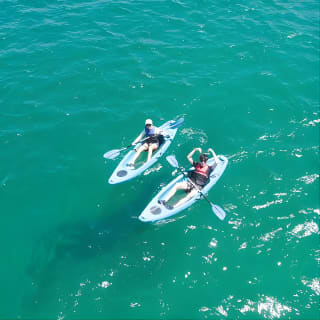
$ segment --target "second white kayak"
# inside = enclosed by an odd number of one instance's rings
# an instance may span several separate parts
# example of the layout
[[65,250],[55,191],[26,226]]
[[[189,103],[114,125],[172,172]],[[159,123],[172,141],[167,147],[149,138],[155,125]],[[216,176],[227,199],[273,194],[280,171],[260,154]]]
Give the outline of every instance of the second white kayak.
[[[187,179],[184,175],[181,174],[160,190],[160,191],[151,201],[140,215],[139,220],[143,222],[154,222],[160,220],[165,219],[174,215],[189,207],[198,200],[202,198],[201,194],[197,193],[194,197],[190,198],[188,201],[176,208],[172,209],[167,208],[163,205],[160,205],[158,201],[164,198],[169,193],[171,189],[176,183],[181,182]],[[206,194],[216,183],[219,179],[223,173],[228,163],[228,159],[222,155],[218,155],[219,161],[217,165],[210,175],[209,181],[201,190],[202,193]],[[214,164],[214,158],[210,158],[206,164],[210,165]]]

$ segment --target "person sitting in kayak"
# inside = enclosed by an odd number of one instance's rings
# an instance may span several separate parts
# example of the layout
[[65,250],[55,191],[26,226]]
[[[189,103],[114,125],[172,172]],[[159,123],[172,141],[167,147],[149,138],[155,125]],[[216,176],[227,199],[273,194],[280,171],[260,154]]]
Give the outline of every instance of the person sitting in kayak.
[[153,153],[153,152],[158,149],[160,142],[158,137],[168,135],[162,130],[161,130],[155,126],[153,126],[153,123],[151,119],[147,119],[145,122],[145,127],[144,129],[138,137],[133,141],[132,145],[134,146],[140,141],[146,138],[145,142],[137,149],[135,149],[136,153],[133,158],[128,165],[128,166],[133,168],[135,162],[140,155],[143,151],[148,151],[147,163],[151,158]]
[[[212,148],[207,149],[213,155],[215,162],[212,166],[207,165],[208,155],[202,152],[201,148],[195,148],[188,154],[187,158],[190,163],[195,169],[191,171],[189,177],[194,184],[187,180],[185,181],[176,183],[165,198],[165,199],[159,201],[159,203],[165,205],[168,209],[173,209],[181,205],[197,194],[198,190],[204,187],[208,181],[211,173],[214,169],[220,160],[219,160]],[[166,204],[175,194],[179,190],[184,190],[188,195],[181,199],[173,206]],[[195,162],[192,157],[197,150],[201,153],[200,158],[200,162]]]

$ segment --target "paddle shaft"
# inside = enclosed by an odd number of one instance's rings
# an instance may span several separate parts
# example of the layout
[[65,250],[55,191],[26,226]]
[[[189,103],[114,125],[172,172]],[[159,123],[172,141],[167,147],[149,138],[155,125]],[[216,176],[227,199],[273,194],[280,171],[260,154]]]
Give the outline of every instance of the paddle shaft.
[[[125,150],[133,146],[132,145],[131,143],[129,146],[121,148],[122,149],[118,149],[112,150],[108,152],[104,155],[107,159],[108,158],[115,156],[118,156],[120,152]],[[149,139],[151,137],[147,137],[137,142],[136,144],[143,142]]]
[[[150,138],[148,137],[145,138],[137,142],[136,144],[140,143],[147,140],[148,139]],[[131,143],[130,145],[121,149],[122,150],[124,150],[129,148],[133,145]]]

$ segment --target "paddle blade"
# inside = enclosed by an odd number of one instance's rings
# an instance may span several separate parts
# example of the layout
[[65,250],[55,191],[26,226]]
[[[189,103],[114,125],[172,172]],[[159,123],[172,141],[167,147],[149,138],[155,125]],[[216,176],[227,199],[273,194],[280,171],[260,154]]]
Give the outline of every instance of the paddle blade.
[[113,150],[106,152],[103,156],[104,158],[109,159],[115,159],[120,153],[120,151],[118,150]]
[[217,205],[211,204],[212,209],[215,214],[220,220],[224,220],[224,219],[226,215],[225,211],[220,207]]
[[166,157],[166,158],[170,165],[171,165],[176,168],[180,167],[179,166],[179,165],[174,155],[170,155]]
[[171,124],[170,123],[169,128],[173,129],[175,128],[179,128],[177,127],[181,126],[184,121],[184,118],[179,118],[179,119],[175,121]]

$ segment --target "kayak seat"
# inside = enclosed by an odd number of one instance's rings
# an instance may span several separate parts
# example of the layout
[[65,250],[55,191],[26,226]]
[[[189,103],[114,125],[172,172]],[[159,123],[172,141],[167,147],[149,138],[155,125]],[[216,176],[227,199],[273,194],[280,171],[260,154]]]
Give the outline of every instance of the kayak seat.
[[165,139],[163,135],[159,135],[158,139],[159,141],[159,148],[165,141]]
[[216,176],[216,174],[211,174],[208,179],[206,183],[203,187],[204,187],[210,182],[211,178],[215,178]]

